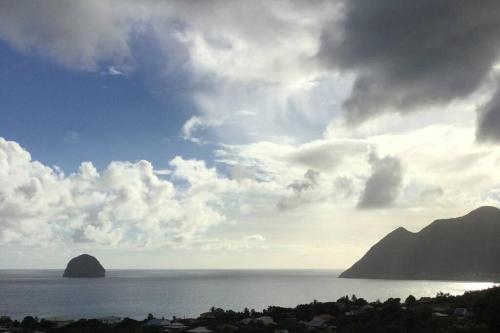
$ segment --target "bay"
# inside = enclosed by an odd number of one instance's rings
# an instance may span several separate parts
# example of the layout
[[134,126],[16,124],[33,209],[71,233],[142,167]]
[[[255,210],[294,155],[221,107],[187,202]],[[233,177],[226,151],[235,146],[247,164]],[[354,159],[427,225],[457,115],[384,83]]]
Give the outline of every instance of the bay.
[[71,318],[96,318],[112,315],[142,319],[151,313],[158,317],[196,317],[201,313],[207,311],[213,306],[225,309],[241,310],[245,308],[261,310],[270,305],[293,306],[314,301],[334,301],[343,296],[353,294],[371,301],[379,299],[382,301],[390,297],[399,297],[404,300],[410,293],[416,297],[435,296],[438,291],[461,295],[464,291],[481,289],[492,287],[494,283],[482,282],[429,281],[349,279],[339,279],[340,270],[108,270],[106,279],[68,279],[62,278],[62,270],[0,270],[0,315],[7,315],[18,320],[28,315],[36,316],[40,318],[58,317]]

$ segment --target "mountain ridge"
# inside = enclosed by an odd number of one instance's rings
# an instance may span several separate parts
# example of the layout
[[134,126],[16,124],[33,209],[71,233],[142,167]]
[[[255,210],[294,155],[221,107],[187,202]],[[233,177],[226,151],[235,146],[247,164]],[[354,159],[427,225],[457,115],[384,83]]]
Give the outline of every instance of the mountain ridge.
[[487,281],[498,280],[500,276],[500,247],[500,209],[490,206],[482,206],[461,217],[435,220],[418,232],[411,232],[402,227],[395,229],[371,247],[363,257],[339,276],[342,278],[419,279],[448,280],[482,280]]

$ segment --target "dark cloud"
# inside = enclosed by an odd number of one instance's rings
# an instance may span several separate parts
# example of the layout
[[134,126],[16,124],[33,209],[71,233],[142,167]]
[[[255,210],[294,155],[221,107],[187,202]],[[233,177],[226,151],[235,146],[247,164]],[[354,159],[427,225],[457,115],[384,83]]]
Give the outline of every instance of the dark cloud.
[[437,186],[436,187],[430,188],[423,191],[419,194],[420,201],[425,202],[433,202],[444,195],[444,191],[441,187]]
[[361,195],[358,205],[358,209],[371,209],[387,207],[393,204],[399,194],[403,178],[403,171],[401,163],[399,159],[391,156],[387,156],[383,158],[379,158],[373,151],[369,157],[369,162],[372,168],[372,173],[366,182],[364,190]]
[[287,187],[292,190],[293,194],[279,201],[277,205],[279,209],[288,209],[293,208],[306,203],[310,202],[310,198],[303,197],[303,194],[314,189],[317,185],[320,174],[319,172],[312,169],[308,169],[304,175],[303,179],[295,181]]
[[334,186],[334,196],[338,196],[342,198],[347,198],[351,196],[354,192],[354,185],[352,179],[344,176],[340,176],[335,179]]
[[299,181],[296,181],[288,186],[290,188],[296,193],[300,193],[306,190],[312,189],[316,186],[320,173],[314,170],[310,169],[304,174],[304,179]]
[[477,129],[477,139],[480,141],[500,141],[500,88],[491,100],[484,106],[479,110]]
[[343,3],[344,14],[340,20],[323,31],[320,58],[326,65],[343,70],[352,70],[358,74],[351,94],[344,105],[348,111],[348,119],[355,123],[379,113],[388,111],[407,112],[419,106],[443,104],[474,92],[483,81],[497,58],[500,44],[500,1],[486,1],[424,0],[420,1],[406,0],[390,0],[376,1],[350,0]]

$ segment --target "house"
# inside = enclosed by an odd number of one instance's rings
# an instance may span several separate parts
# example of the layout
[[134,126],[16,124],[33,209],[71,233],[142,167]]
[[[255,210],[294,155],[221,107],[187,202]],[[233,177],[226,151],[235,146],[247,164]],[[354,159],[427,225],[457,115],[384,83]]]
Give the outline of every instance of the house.
[[217,314],[213,312],[207,312],[200,314],[200,316],[198,317],[205,319],[214,319],[218,316],[215,315]]
[[316,317],[314,318],[305,325],[309,327],[310,328],[322,328],[326,326],[326,321],[320,318]]
[[331,321],[336,319],[336,317],[335,316],[331,314],[325,313],[326,314],[317,315],[312,318],[315,319],[320,319],[326,321],[326,322]]
[[244,325],[248,325],[253,323],[256,322],[256,319],[248,317],[243,319],[239,322]]
[[421,297],[419,300],[419,302],[424,304],[433,302],[433,299],[430,297]]
[[114,324],[118,323],[122,321],[122,319],[121,317],[113,316],[108,316],[97,319],[99,320],[105,324],[111,325],[109,324]]
[[266,326],[274,324],[276,324],[273,319],[272,317],[268,316],[263,316],[256,319],[256,320]]
[[165,319],[160,319],[155,318],[148,320],[145,324],[146,326],[150,326],[165,327],[170,325],[171,323],[170,321]]
[[374,306],[370,305],[371,304],[367,304],[361,307],[361,312],[367,312],[371,311],[375,309]]
[[196,333],[209,333],[214,331],[207,329],[206,327],[202,327],[200,326],[195,328],[194,328],[187,331],[187,332]]
[[218,331],[225,332],[233,332],[238,331],[239,327],[231,324],[222,324],[218,326],[217,325]]
[[23,332],[23,328],[19,327],[11,327],[11,328],[4,330],[0,331],[0,332],[5,333],[17,333],[17,332],[21,333]]
[[179,332],[184,330],[188,328],[188,326],[186,326],[183,324],[179,322],[173,322],[166,326],[163,326],[165,332]]
[[456,308],[454,311],[453,315],[459,317],[463,317],[467,316],[468,312],[466,308]]
[[45,320],[52,324],[57,328],[61,328],[73,323],[73,320],[61,317],[48,317],[50,318],[46,318]]

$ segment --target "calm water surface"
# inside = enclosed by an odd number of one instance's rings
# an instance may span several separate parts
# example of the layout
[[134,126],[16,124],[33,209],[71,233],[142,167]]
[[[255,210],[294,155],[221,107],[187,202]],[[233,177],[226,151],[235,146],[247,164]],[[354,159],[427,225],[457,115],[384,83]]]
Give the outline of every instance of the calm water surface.
[[341,272],[336,270],[108,270],[106,279],[63,279],[61,270],[0,270],[0,314],[18,318],[30,315],[41,317],[61,316],[71,318],[96,318],[109,315],[128,316],[133,318],[142,319],[149,313],[164,317],[179,316],[192,317],[206,311],[212,306],[241,311],[245,307],[261,310],[269,305],[294,306],[301,303],[308,303],[314,300],[323,301],[337,300],[340,296],[355,294],[368,300],[384,300],[390,297],[406,298],[410,293],[417,297],[433,296],[439,291],[459,294],[465,291],[492,287],[493,283],[436,281],[408,281],[388,280],[342,279],[336,278]]

